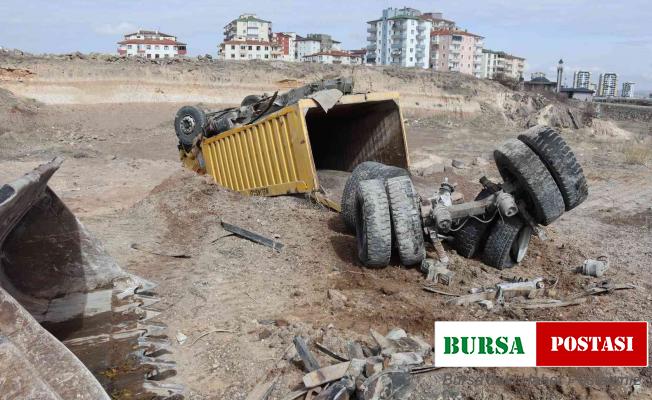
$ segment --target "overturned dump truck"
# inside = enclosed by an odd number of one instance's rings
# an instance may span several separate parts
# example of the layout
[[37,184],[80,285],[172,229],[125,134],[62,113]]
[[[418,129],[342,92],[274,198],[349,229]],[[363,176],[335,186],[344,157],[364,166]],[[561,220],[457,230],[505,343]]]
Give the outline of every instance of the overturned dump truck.
[[[409,174],[409,159],[398,93],[355,93],[351,79],[339,78],[312,83],[283,94],[247,96],[238,107],[208,113],[196,107],[181,107],[174,120],[181,161],[194,171],[210,174],[219,185],[248,194],[270,196],[295,193],[313,193],[317,199],[341,212],[346,226],[356,234],[359,260],[370,268],[387,266],[394,250],[404,265],[419,265],[425,273],[448,260],[441,242],[448,242],[463,257],[481,257],[486,264],[500,269],[513,266],[524,259],[532,233],[545,236],[541,229],[583,202],[588,195],[588,186],[581,167],[570,148],[555,130],[542,126],[535,127],[495,149],[494,158],[503,182],[492,182],[484,176],[480,181],[484,189],[472,201],[453,205],[454,186],[446,180],[433,190],[434,195],[422,198],[416,191]],[[327,198],[319,179],[321,169],[349,172],[339,203]],[[426,242],[433,244],[439,259],[437,266],[426,260]]]
[[119,398],[142,399],[179,397],[184,389],[168,380],[176,374],[175,363],[170,359],[164,326],[149,320],[157,314],[151,306],[158,301],[153,292],[154,284],[124,271],[119,266],[47,185],[48,181],[61,164],[62,159],[56,159],[9,183],[2,185],[0,191],[0,399],[100,399]]

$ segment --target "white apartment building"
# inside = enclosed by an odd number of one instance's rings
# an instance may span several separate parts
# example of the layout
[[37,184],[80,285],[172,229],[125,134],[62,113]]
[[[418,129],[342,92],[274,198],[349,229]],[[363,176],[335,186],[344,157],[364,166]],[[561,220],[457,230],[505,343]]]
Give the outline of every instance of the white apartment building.
[[366,59],[368,64],[377,65],[392,65],[408,67],[430,68],[430,32],[432,28],[432,21],[422,18],[419,10],[408,8],[395,9],[389,8],[384,10],[380,19],[367,22],[368,26],[367,31],[369,33]]
[[622,97],[633,98],[634,98],[634,93],[635,83],[630,81],[627,81],[622,84],[622,89],[621,93]]
[[361,57],[344,51],[334,50],[320,52],[310,55],[304,56],[304,61],[308,62],[328,64],[333,64],[354,65],[361,64]]
[[591,77],[591,73],[588,71],[576,71],[574,72],[573,81],[573,88],[581,88],[590,89]]
[[599,78],[598,89],[598,96],[603,97],[612,97],[617,96],[617,73],[603,73],[605,74],[600,74]]
[[526,62],[525,58],[519,57],[500,51],[495,51],[487,49],[482,49],[481,73],[480,77],[488,79],[493,79],[496,75],[501,74],[514,79],[522,79]]
[[301,61],[306,61],[303,59],[307,56],[312,55],[318,53],[322,50],[321,46],[321,42],[317,39],[313,39],[305,38],[297,36],[295,40],[296,48],[296,60]]
[[150,59],[154,59],[171,58],[179,56],[184,56],[187,52],[186,43],[178,42],[176,36],[163,33],[158,31],[142,30],[136,32],[124,35],[124,39],[118,43],[118,47],[117,51],[120,55],[133,56],[138,56]]
[[255,14],[242,14],[236,19],[232,21],[224,27],[224,41],[243,40],[253,40],[270,42],[272,30],[272,22],[258,18]]
[[219,50],[219,56],[224,60],[250,60],[254,59],[265,60],[270,60],[272,52],[272,44],[268,42],[253,40],[234,40],[230,41],[226,41],[221,44]]

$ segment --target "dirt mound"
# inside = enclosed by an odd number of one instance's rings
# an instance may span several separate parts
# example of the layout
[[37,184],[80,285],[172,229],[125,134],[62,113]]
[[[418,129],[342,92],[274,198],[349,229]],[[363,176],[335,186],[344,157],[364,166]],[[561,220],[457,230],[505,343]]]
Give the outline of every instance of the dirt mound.
[[36,100],[24,98],[16,95],[7,89],[0,88],[0,136],[8,132],[12,132],[23,131],[33,123],[32,119],[37,113],[42,104]]
[[633,138],[633,133],[619,127],[615,123],[611,121],[599,119],[595,118],[597,119],[593,119],[591,127],[592,133],[595,137],[602,138],[624,140],[628,140]]

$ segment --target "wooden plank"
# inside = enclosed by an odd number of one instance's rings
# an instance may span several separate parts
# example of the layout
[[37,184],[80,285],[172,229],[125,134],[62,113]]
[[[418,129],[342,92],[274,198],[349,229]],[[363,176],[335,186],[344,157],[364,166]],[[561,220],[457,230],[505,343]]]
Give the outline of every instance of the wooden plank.
[[304,385],[306,388],[310,388],[322,385],[326,383],[341,379],[347,372],[350,366],[351,362],[345,362],[336,364],[316,370],[304,375],[303,380]]

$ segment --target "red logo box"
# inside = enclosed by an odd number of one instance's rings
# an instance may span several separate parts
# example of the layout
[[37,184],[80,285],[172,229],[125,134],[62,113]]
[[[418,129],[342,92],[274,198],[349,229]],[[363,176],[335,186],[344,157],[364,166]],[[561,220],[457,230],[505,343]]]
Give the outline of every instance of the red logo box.
[[536,365],[554,367],[648,367],[648,322],[621,322],[612,321],[610,322],[537,322],[537,354]]

